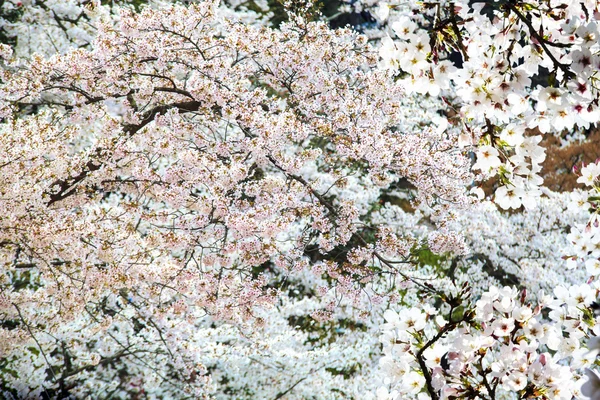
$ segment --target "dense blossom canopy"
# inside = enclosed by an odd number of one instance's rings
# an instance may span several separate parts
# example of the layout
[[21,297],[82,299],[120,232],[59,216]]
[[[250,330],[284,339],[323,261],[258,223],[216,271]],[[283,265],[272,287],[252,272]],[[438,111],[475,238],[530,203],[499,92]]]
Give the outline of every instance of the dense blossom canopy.
[[[577,174],[578,189],[558,193],[543,185],[549,137],[559,141],[561,147],[584,146],[600,118],[599,97],[600,57],[598,4],[594,1],[471,2],[355,2],[341,5],[334,15],[324,17],[311,2],[288,2],[283,9],[263,2],[115,2],[42,0],[17,2],[0,2],[0,208],[0,396],[8,398],[96,398],[441,399],[543,399],[600,398],[600,319],[597,315],[600,267],[600,163],[573,161],[574,171],[554,170],[556,174]],[[338,29],[341,14],[367,22]]]

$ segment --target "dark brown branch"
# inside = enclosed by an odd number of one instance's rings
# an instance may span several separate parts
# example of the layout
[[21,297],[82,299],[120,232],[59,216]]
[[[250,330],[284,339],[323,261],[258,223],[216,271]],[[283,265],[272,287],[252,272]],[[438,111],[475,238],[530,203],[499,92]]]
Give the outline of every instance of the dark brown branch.
[[416,356],[419,366],[423,373],[426,382],[426,386],[432,400],[440,400],[437,392],[433,387],[431,373],[428,368],[423,357],[424,352],[448,332],[453,330],[460,324],[471,319],[472,315],[470,312],[465,312],[460,320],[456,321],[453,321],[452,316],[455,307],[451,306],[449,314],[448,323],[431,339],[417,352]]
[[549,46],[560,48],[566,48],[571,47],[571,44],[567,44],[552,42],[546,39],[536,31],[530,20],[529,20],[518,10],[516,6],[509,2],[505,2],[504,6],[511,10],[528,28],[531,36],[535,38],[542,48],[552,61],[556,69],[560,69],[564,72],[565,76],[571,78],[576,75],[569,69],[569,65],[559,62],[551,52],[548,47]]
[[[288,178],[296,181],[300,183],[310,191],[319,201],[322,205],[326,207],[329,212],[332,216],[336,217],[338,213],[334,206],[324,198],[325,197],[311,187],[312,186],[302,177],[288,172],[280,166],[274,158],[270,155],[266,156],[272,164],[278,169],[285,174]],[[334,224],[336,222],[330,218]]]
[[28,332],[37,345],[47,364],[49,369],[50,369],[53,380],[56,381],[56,376],[54,375],[54,371],[52,366],[49,361],[42,347],[37,339],[33,333],[33,332],[30,326],[26,321],[23,316],[20,309],[17,304],[13,303],[12,304],[16,309],[20,319],[25,326]]
[[[266,156],[275,167],[285,174],[290,179],[292,179],[300,183],[307,188],[330,213],[330,221],[336,226],[335,218],[337,217],[338,213],[334,206],[320,193],[313,188],[303,177],[290,173],[283,169],[271,155]],[[406,280],[411,282],[427,292],[439,294],[432,286],[429,286],[418,281],[406,274],[398,270],[393,264],[404,263],[411,263],[408,261],[402,261],[398,262],[389,260],[376,251],[372,253],[379,261],[401,276]],[[358,233],[356,231],[354,234],[364,246],[368,245],[367,241]]]
[[455,34],[457,38],[457,44],[463,56],[465,62],[469,60],[467,52],[465,48],[462,40],[462,36],[456,20],[455,7],[454,3],[450,3],[450,11],[451,15],[448,21],[451,23],[452,29]]
[[496,386],[492,387],[489,382],[487,378],[487,374],[486,370],[484,370],[482,361],[484,356],[482,354],[479,359],[479,366],[482,372],[482,377],[484,385],[485,386],[487,390],[491,400],[495,400],[495,394]]
[[296,386],[302,382],[307,379],[307,377],[303,377],[294,383],[293,385],[283,392],[278,393],[274,399],[274,400],[278,400],[282,398],[287,394],[293,390]]
[[[134,346],[130,345],[127,349],[123,349],[111,356],[102,357],[97,365],[101,365],[105,366],[116,360],[118,360],[123,357],[134,356],[138,353],[146,353],[150,351],[141,349],[131,351],[129,348]],[[93,370],[98,367],[96,365],[89,364],[75,369],[67,368],[61,377],[61,380],[63,380],[76,375],[80,373],[80,372]]]
[[[84,167],[80,173],[75,176],[55,181],[51,186],[52,190],[48,194],[50,199],[46,205],[50,206],[68,197],[74,193],[77,185],[93,172],[99,170],[103,165],[102,161],[90,160]],[[175,108],[181,111],[189,111],[187,112],[197,111],[202,104],[197,101],[190,101],[186,102],[180,102],[157,106],[146,113],[139,124],[129,124],[124,126],[123,130],[128,136],[132,136],[138,132],[154,120],[157,115],[164,113],[171,109]],[[102,148],[98,148],[95,153],[99,159],[107,150]]]

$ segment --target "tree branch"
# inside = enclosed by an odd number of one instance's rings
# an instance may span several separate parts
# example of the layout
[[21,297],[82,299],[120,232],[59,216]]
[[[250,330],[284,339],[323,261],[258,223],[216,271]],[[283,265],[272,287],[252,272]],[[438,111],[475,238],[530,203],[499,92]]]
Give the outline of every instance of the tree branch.
[[[68,178],[55,181],[50,187],[55,189],[47,193],[50,199],[46,205],[50,206],[68,197],[74,193],[77,185],[93,172],[99,170],[104,163],[100,161],[90,160],[84,167],[80,173],[74,176]],[[186,111],[190,112],[198,110],[202,103],[195,101],[190,101],[186,102],[180,102],[157,106],[146,113],[139,124],[131,124],[125,125],[123,130],[128,136],[132,136],[138,132],[154,120],[157,115],[164,113],[171,109],[175,108],[181,111]],[[102,148],[97,148],[95,153],[99,159],[102,155],[107,150]],[[215,106],[213,109],[217,110],[219,108]]]

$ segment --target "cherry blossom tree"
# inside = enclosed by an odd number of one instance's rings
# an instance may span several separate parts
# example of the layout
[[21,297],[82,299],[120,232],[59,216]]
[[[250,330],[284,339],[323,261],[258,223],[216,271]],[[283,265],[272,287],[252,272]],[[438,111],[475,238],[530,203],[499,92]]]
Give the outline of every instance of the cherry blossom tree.
[[543,187],[544,137],[556,134],[566,146],[582,139],[598,120],[598,10],[595,2],[439,2],[357,3],[342,5],[339,12],[372,12],[379,20],[376,28],[359,33],[349,28],[332,29],[309,2],[290,2],[287,21],[272,27],[268,4],[205,1],[187,5],[153,1],[135,7],[86,1],[46,2],[6,2],[3,11],[19,12],[2,24],[10,43],[0,45],[1,218],[0,223],[0,393],[7,398],[433,398],[581,398],[597,396],[599,379],[595,370],[600,324],[595,312],[600,261],[597,212],[600,169],[596,163],[580,166],[578,182],[586,188],[558,194]]

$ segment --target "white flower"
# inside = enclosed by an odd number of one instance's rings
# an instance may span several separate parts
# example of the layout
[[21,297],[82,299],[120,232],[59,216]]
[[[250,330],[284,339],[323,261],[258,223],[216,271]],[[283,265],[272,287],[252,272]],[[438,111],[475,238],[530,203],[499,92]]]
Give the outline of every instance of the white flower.
[[389,17],[390,9],[388,3],[382,2],[381,2],[375,12],[375,13],[377,17],[380,21],[385,21]]
[[485,196],[485,193],[482,188],[478,187],[473,187],[472,189],[471,187],[470,193],[476,196],[478,200],[483,200]]
[[530,338],[539,339],[544,336],[544,331],[542,326],[537,320],[533,319],[531,319],[524,328],[524,332],[526,337]]
[[515,147],[516,154],[526,157],[530,157],[532,163],[537,164],[542,163],[545,159],[545,149],[539,145],[542,139],[541,134],[536,136],[532,136],[525,138],[519,146]]
[[426,361],[427,366],[432,369],[440,366],[443,356],[448,352],[448,348],[443,345],[435,345],[434,347],[430,347],[424,351],[423,355]]
[[11,57],[13,53],[12,47],[9,46],[5,44],[1,44],[0,42],[0,60],[9,60]]
[[494,302],[494,308],[499,311],[503,313],[509,313],[513,311],[515,304],[513,298],[510,296],[504,296],[499,300]]
[[575,257],[570,257],[566,259],[566,267],[568,270],[572,270],[577,268],[578,266],[578,259]]
[[530,104],[527,98],[515,93],[511,93],[507,95],[507,100],[511,108],[511,112],[515,115],[519,115],[526,112],[530,108]]
[[510,185],[510,189],[508,186],[502,186],[497,189],[495,193],[495,197],[494,202],[503,209],[507,210],[511,208],[518,208],[522,205],[521,198],[523,195],[523,189]]
[[449,84],[451,77],[453,77],[457,70],[457,68],[450,61],[444,60],[439,62],[439,63],[435,65],[434,70],[433,76],[435,77],[435,80],[439,86],[445,89],[449,89]]
[[412,308],[408,310],[402,310],[400,314],[400,318],[401,322],[400,329],[405,330],[415,331],[419,331],[424,329],[426,325],[426,315],[417,308]]
[[376,392],[377,398],[377,400],[394,400],[398,398],[398,392],[396,391],[389,392],[387,388],[383,387],[379,387]]
[[396,383],[402,379],[403,380],[409,368],[408,363],[401,359],[395,360],[389,356],[383,356],[379,361],[379,365],[382,371],[390,378],[392,383]]
[[384,326],[383,329],[390,329],[397,328],[401,325],[399,315],[394,311],[390,309],[389,309],[384,312],[384,318],[387,322],[389,324],[388,326]]
[[485,145],[480,147],[477,153],[477,162],[473,165],[472,169],[476,170],[478,169],[485,173],[487,173],[501,165],[501,161],[498,156],[499,156],[498,150],[493,147],[489,145]]
[[570,338],[563,338],[560,343],[558,350],[557,356],[561,358],[565,358],[572,355],[572,353],[578,349],[580,345],[579,340],[574,338],[568,337]]
[[514,124],[508,124],[503,130],[500,135],[500,139],[504,141],[511,146],[518,146],[523,142],[524,138],[523,133],[524,135],[525,128],[526,127]]
[[582,168],[581,171],[582,176],[577,179],[577,183],[582,183],[588,186],[593,186],[595,181],[600,174],[600,165],[595,163],[590,163]]
[[509,390],[515,391],[519,391],[525,388],[527,384],[527,377],[524,373],[513,371],[507,379],[503,381],[503,385]]
[[561,342],[562,334],[554,325],[547,324],[542,325],[544,332],[544,336],[539,339],[540,343],[545,344],[551,350],[557,350]]
[[90,361],[91,365],[95,366],[99,364],[101,360],[101,356],[97,353],[93,352],[90,355]]
[[551,311],[550,311],[548,315],[551,320],[562,324],[567,318],[567,314],[565,308],[561,307],[557,307],[557,308]]
[[577,369],[588,368],[593,365],[598,354],[598,350],[594,349],[593,351],[589,351],[589,349],[583,348],[579,348],[572,353],[573,358],[571,364],[572,367]]
[[600,260],[596,259],[590,259],[585,262],[585,264],[587,273],[593,276],[596,276],[600,275]]
[[595,22],[591,22],[587,25],[582,25],[577,28],[576,32],[577,36],[584,42],[582,44],[586,46],[591,46],[599,42],[599,36],[598,27]]
[[489,321],[493,318],[494,312],[494,308],[492,303],[483,299],[477,301],[476,306],[476,315],[477,319],[485,322]]
[[[525,88],[531,87],[531,79],[526,71],[522,68],[517,68],[513,69],[512,74],[513,79],[511,82],[514,88],[522,92]],[[510,94],[508,100],[512,105]]]
[[389,36],[384,36],[381,41],[382,45],[379,50],[379,55],[382,59],[382,67],[385,69],[397,69],[399,64],[398,63],[398,51],[394,42]]
[[404,39],[410,34],[414,33],[419,26],[407,16],[402,16],[400,19],[391,24],[392,29],[398,38]]
[[520,322],[523,322],[527,320],[532,317],[533,313],[530,307],[524,306],[520,307],[516,307],[512,312],[512,317],[516,320]]
[[425,382],[425,378],[421,375],[416,372],[412,371],[403,377],[403,385],[406,390],[409,394],[415,394],[419,393],[424,386]]
[[406,55],[401,58],[400,63],[401,68],[405,71],[410,72],[416,75],[420,74],[423,69],[427,68],[429,64],[426,59],[427,54],[413,48],[408,51]]
[[567,302],[570,306],[578,308],[585,307],[591,304],[595,299],[595,291],[587,284],[584,283],[580,285],[574,285],[569,288],[569,293],[570,297]]

